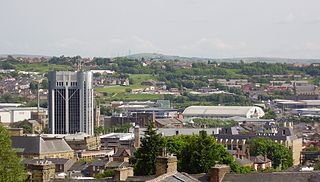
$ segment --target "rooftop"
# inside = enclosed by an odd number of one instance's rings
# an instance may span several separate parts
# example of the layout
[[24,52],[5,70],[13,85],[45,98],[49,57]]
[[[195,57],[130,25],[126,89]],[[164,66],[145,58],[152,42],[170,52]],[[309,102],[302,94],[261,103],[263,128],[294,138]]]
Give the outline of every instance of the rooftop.
[[40,154],[51,153],[66,152],[73,151],[70,147],[66,142],[65,140],[61,139],[56,139],[44,140],[42,137],[38,136],[13,136],[11,137],[12,143],[12,147],[18,151],[16,152],[21,152],[27,154]]

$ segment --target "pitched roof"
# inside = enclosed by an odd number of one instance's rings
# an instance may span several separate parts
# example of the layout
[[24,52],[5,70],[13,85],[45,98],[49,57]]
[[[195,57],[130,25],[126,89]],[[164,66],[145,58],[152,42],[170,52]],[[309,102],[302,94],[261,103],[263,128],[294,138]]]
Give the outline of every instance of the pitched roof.
[[311,181],[313,182],[320,181],[320,173],[318,172],[276,172],[272,173],[257,173],[241,174],[237,174],[229,173],[231,174],[226,174],[222,181],[227,182],[237,182],[241,181],[250,182],[284,182],[288,181],[292,182]]
[[107,163],[106,167],[109,168],[116,168],[129,167],[130,166],[129,162],[125,162],[115,161],[111,161]]
[[123,156],[126,152],[128,156],[128,157],[132,155],[132,153],[130,149],[128,148],[119,148],[114,155],[111,156],[114,157],[118,157]]
[[271,162],[271,160],[264,156],[260,155],[257,156],[253,157],[250,158],[250,159],[252,162],[258,164]]
[[51,153],[68,152],[73,151],[67,143],[62,139],[56,139],[44,140],[42,137],[38,136],[13,136],[11,137],[12,143],[12,147],[18,151],[16,152],[21,152],[27,154],[40,154]]
[[106,166],[109,161],[105,160],[98,159],[98,160],[93,161],[95,162],[90,163],[89,167],[90,166]]
[[193,177],[186,173],[174,172],[176,173],[167,173],[157,177],[151,180],[146,180],[149,182],[182,182],[180,181],[187,182],[199,182],[199,180]]
[[246,158],[242,158],[242,159],[235,157],[234,156],[235,161],[241,166],[244,166],[253,164],[254,163],[250,160]]

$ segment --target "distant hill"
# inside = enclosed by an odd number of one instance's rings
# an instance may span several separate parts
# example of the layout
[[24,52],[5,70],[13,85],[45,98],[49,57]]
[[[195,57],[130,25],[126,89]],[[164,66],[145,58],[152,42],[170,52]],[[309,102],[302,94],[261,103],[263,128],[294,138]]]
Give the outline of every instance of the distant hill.
[[40,57],[49,58],[53,56],[38,55],[35,55],[21,54],[0,54],[0,57],[7,57],[9,55],[15,58],[19,57],[26,58],[42,58]]
[[153,60],[165,61],[170,60],[176,60],[193,61],[204,61],[213,60],[209,58],[187,57],[184,57],[171,55],[167,55],[156,53],[143,53],[139,54],[133,54],[125,57],[127,57],[131,59],[141,59],[143,58],[148,60],[152,59]]
[[206,61],[226,62],[238,62],[243,61],[248,63],[253,62],[258,62],[279,63],[302,63],[306,64],[315,63],[320,63],[320,59],[300,59],[280,58],[260,57],[255,57],[235,58],[209,58],[189,57],[184,57],[171,55],[167,55],[155,53],[143,53],[139,54],[135,54],[127,56],[125,56],[131,59],[140,59],[144,58],[146,60],[156,60],[160,61],[175,60],[181,60],[193,62],[196,61],[203,61],[208,62]]

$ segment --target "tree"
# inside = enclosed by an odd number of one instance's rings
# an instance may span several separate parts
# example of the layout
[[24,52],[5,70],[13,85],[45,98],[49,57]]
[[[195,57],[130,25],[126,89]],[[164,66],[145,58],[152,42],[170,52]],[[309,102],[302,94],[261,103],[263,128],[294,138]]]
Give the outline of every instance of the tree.
[[94,130],[94,134],[97,135],[103,134],[105,131],[105,129],[101,126],[97,127],[95,127]]
[[96,174],[94,177],[97,179],[102,179],[108,177],[113,177],[115,173],[114,174],[114,170],[110,169],[105,170],[103,173]]
[[276,119],[277,117],[276,113],[271,109],[269,107],[266,111],[265,109],[265,115],[261,118],[264,119]]
[[31,82],[30,83],[30,89],[33,90],[37,90],[38,86],[38,83],[33,81]]
[[208,135],[204,132],[202,132],[198,135],[193,135],[183,136],[185,135],[178,136],[166,137],[165,142],[167,148],[169,152],[175,154],[178,159],[178,170],[189,173],[206,173],[212,167],[216,164],[226,164],[230,165],[232,171],[239,173],[245,173],[250,171],[250,169],[240,167],[234,160],[232,156],[226,150],[223,145],[217,143],[214,137]]
[[314,165],[314,170],[315,170],[319,171],[320,169],[320,161],[318,160],[317,159]]
[[93,77],[97,78],[101,76],[101,73],[95,73],[94,72]]
[[48,89],[48,80],[47,79],[43,79],[41,83],[43,89]]
[[113,108],[110,106],[106,106],[102,105],[100,108],[100,112],[102,115],[111,116],[113,111]]
[[125,92],[130,93],[132,92],[132,89],[131,88],[127,88],[126,87]]
[[282,169],[286,169],[291,166],[293,165],[293,160],[292,151],[284,146],[280,144],[275,142],[272,140],[268,138],[254,138],[256,139],[252,139],[249,141],[250,145],[250,152],[252,156],[263,155],[267,155],[267,156],[272,162],[273,167],[275,168],[279,167]]
[[23,132],[27,134],[31,134],[32,132],[32,127],[28,125],[23,125],[22,128],[23,128]]
[[134,166],[134,174],[137,175],[151,175],[155,174],[155,169],[156,157],[160,155],[160,151],[161,149],[164,145],[163,139],[162,139],[160,134],[157,134],[157,132],[154,128],[153,124],[150,124],[144,134],[144,136],[141,140],[141,147],[135,152],[134,156],[135,157],[130,159],[131,164],[135,165]]
[[25,171],[24,171],[23,167],[20,163],[19,159],[16,155],[14,151],[11,147],[11,143],[9,135],[6,129],[1,125],[0,126],[0,176],[0,182],[15,181],[19,182],[20,181],[25,181],[27,176]]

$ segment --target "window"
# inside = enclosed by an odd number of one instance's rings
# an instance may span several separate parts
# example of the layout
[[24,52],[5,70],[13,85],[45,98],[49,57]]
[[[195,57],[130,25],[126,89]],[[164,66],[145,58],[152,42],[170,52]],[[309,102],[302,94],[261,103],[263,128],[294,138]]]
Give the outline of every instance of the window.
[[231,145],[227,145],[227,150],[231,150]]

